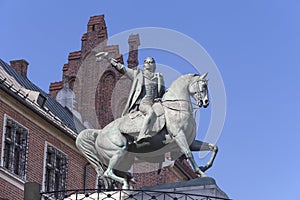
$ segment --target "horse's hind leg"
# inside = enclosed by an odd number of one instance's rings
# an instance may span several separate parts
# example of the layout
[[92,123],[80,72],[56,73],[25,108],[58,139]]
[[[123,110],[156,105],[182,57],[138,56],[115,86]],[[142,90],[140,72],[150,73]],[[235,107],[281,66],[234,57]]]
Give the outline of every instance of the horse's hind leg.
[[125,153],[125,150],[122,149],[122,150],[117,151],[116,154],[115,154],[110,158],[107,169],[104,173],[104,176],[112,179],[122,184],[123,185],[123,189],[129,189],[129,184],[127,179],[120,177],[114,174],[113,170],[115,166],[117,166],[120,160],[121,160]]
[[87,129],[79,133],[76,139],[76,146],[79,150],[89,162],[95,169],[99,177],[101,177],[102,176],[104,171],[97,156],[97,154],[94,144],[95,146],[95,141],[97,134],[99,133],[95,131],[97,130]]
[[218,149],[217,145],[204,142],[198,140],[194,140],[190,146],[190,150],[193,151],[212,151],[212,154],[210,159],[205,166],[199,168],[203,171],[204,172],[211,167],[212,167],[214,161],[218,151]]
[[201,177],[205,177],[206,175],[198,166],[195,161],[192,153],[190,149],[185,136],[183,132],[181,130],[174,138],[175,141],[179,147],[181,151],[186,157],[190,162],[191,163],[193,168],[195,172],[196,173],[200,175]]

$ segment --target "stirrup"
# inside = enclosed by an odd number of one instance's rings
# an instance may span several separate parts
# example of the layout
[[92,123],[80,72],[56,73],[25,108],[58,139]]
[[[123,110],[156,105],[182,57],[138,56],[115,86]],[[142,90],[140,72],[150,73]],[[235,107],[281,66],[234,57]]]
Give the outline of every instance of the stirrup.
[[141,134],[144,136],[141,136],[139,135],[136,141],[136,143],[141,143],[146,139],[150,138],[152,136],[147,134]]

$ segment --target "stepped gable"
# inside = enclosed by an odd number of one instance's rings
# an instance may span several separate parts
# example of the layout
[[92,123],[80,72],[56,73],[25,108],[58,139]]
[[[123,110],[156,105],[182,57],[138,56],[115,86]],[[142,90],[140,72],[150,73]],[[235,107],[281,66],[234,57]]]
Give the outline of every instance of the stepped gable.
[[91,51],[94,48],[98,45],[102,46],[103,48],[107,46],[107,37],[108,39],[107,29],[104,17],[104,15],[100,15],[96,16],[91,16],[87,25],[87,33],[84,33],[81,38],[81,50],[69,53],[68,58],[68,63],[63,65],[63,73],[61,81],[55,82],[50,83],[49,90],[50,96],[55,99],[58,92],[60,90],[63,88],[64,78],[68,76],[69,80],[70,89],[74,90],[73,89],[74,82],[78,71],[83,61],[88,55]]

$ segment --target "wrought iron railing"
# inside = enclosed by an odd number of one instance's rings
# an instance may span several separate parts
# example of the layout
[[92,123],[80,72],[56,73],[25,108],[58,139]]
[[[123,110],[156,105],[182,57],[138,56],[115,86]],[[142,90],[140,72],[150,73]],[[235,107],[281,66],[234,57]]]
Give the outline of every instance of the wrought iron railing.
[[103,190],[87,189],[85,190],[67,190],[63,191],[45,192],[41,193],[42,199],[45,200],[54,200],[58,199],[71,200],[231,200],[220,196],[213,196],[196,194],[192,194],[176,192],[159,191],[139,190],[125,190],[121,189],[111,190]]

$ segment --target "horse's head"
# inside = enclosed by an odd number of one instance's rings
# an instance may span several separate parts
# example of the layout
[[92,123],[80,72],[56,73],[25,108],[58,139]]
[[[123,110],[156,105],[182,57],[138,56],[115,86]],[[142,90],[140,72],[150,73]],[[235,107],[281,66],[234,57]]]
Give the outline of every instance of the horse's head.
[[206,73],[201,76],[197,75],[195,75],[189,85],[189,91],[192,97],[196,100],[197,106],[206,108],[209,104],[208,86],[208,81],[206,78],[206,77],[208,73]]

